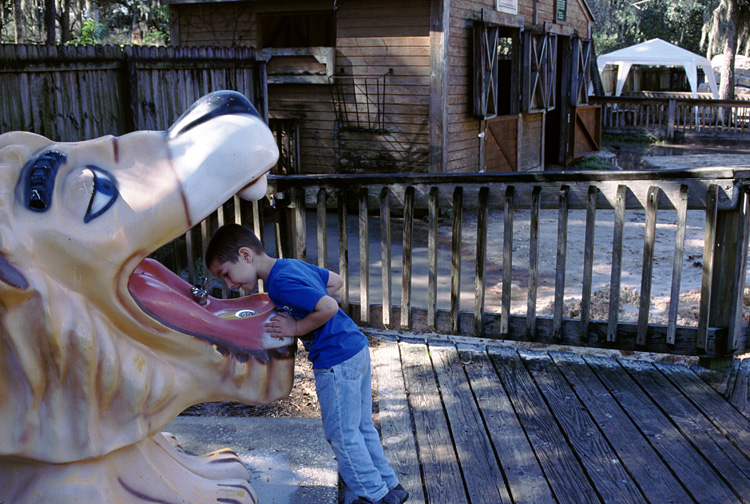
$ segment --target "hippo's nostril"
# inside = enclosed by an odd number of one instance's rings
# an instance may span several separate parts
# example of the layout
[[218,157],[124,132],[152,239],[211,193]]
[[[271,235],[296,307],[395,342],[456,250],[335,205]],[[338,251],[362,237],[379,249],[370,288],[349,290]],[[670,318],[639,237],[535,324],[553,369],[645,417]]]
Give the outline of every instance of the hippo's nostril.
[[176,138],[193,128],[202,124],[216,117],[231,114],[242,114],[253,115],[261,119],[260,115],[250,101],[241,93],[234,91],[219,91],[209,94],[203,97],[196,102],[169,128],[168,133],[169,138]]

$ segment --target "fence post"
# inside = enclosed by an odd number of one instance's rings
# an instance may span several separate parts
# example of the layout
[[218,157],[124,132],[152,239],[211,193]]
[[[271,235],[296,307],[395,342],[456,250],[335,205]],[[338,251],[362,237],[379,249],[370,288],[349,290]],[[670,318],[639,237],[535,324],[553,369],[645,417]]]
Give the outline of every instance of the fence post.
[[[745,262],[740,254],[746,254],[746,202],[742,196],[741,208],[717,212],[713,257],[712,288],[710,294],[708,321],[709,327],[726,328],[734,328],[736,314],[734,309],[738,301],[735,296],[741,296],[741,290],[744,286],[744,271],[737,271],[745,266]],[[730,331],[716,331],[717,337],[714,350],[717,357],[700,359],[700,365],[709,369],[717,370],[731,367],[733,358],[734,335],[727,333]]]
[[134,52],[133,46],[126,46],[123,51],[123,69],[124,73],[123,86],[124,94],[123,99],[126,104],[124,108],[127,115],[125,131],[136,131],[140,126],[140,122],[138,100],[138,85],[137,70],[133,52]]
[[675,122],[676,104],[676,99],[669,99],[668,112],[667,137],[670,141],[674,139]]

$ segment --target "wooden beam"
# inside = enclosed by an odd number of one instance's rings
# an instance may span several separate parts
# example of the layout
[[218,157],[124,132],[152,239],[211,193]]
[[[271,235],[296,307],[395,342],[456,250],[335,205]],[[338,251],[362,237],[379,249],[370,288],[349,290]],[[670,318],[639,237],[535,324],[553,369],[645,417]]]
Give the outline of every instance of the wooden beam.
[[429,173],[442,173],[446,172],[448,157],[448,88],[450,17],[450,0],[430,0],[430,99],[429,118],[430,130]]

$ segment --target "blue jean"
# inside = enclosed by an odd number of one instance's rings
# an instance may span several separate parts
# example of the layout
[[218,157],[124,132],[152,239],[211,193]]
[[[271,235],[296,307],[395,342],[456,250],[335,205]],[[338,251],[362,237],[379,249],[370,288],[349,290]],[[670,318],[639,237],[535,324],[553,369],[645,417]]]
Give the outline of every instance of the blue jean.
[[377,431],[372,420],[372,404],[371,369],[369,347],[365,346],[359,353],[342,363],[329,368],[314,369],[317,396],[321,407],[321,413],[325,434],[339,463],[339,471],[348,488],[356,495],[375,501],[384,497],[390,489],[398,485],[399,481],[395,473],[388,463]]

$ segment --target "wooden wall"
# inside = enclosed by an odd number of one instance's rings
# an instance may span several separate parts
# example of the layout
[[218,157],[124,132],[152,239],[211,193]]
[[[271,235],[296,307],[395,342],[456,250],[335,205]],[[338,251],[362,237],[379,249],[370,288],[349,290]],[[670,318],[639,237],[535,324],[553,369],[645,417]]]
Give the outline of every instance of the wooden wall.
[[172,45],[213,46],[255,46],[256,28],[253,3],[245,2],[216,2],[211,4],[197,3],[175,4],[170,5],[170,22]]
[[426,172],[428,168],[429,138],[430,50],[429,25],[429,0],[404,2],[399,0],[355,0],[340,3],[337,13],[337,35],[336,68],[344,76],[384,76],[385,91],[384,100],[384,131],[380,133],[368,132],[338,131],[340,171],[347,173],[404,171]]
[[[346,76],[350,90],[364,87],[357,79],[380,77],[387,87],[381,108],[382,126],[361,129],[343,128],[332,93],[336,88],[328,84],[269,84],[269,118],[297,119],[300,133],[301,170],[305,173],[427,172],[429,168],[430,140],[430,120],[430,101],[431,49],[431,4],[448,0],[348,0],[337,4],[335,13],[336,25],[335,77]],[[472,22],[484,18],[490,20],[494,13],[494,0],[449,0],[449,22],[443,29],[448,46],[446,99],[447,104],[444,171],[471,173],[484,169],[484,141],[479,135],[484,132],[485,122],[473,118],[472,101],[473,58]],[[280,3],[265,0],[254,2],[172,3],[171,13],[177,14],[173,29],[174,40],[184,44],[233,45],[258,45],[258,14],[266,12],[327,10],[334,7],[328,0],[300,0]],[[554,24],[556,0],[539,0],[534,11],[534,0],[519,0],[519,13],[527,29],[535,19],[534,29],[588,36],[591,17],[582,0],[568,0],[567,22]],[[519,123],[535,129],[521,132],[522,138],[542,139],[532,145],[543,145],[543,129],[533,120]],[[349,92],[350,110],[364,111],[374,100],[365,100],[362,92]],[[540,159],[537,169],[543,166],[543,155],[524,157],[529,164],[535,157]],[[519,169],[529,168],[528,163],[519,163]],[[510,15],[503,15],[505,19],[519,20]]]
[[[405,6],[397,0],[382,0],[376,3],[364,0],[341,2],[336,12],[337,39],[335,73],[348,78],[336,80],[347,89],[346,101],[356,100],[356,104],[346,105],[350,111],[357,107],[362,117],[368,113],[364,95],[364,79],[387,75],[380,80],[385,86],[383,110],[383,131],[348,131],[336,119],[331,85],[297,84],[269,84],[269,117],[299,119],[301,163],[303,173],[427,172],[429,145],[429,0],[420,0]],[[370,93],[369,106],[372,111],[374,98]],[[320,4],[321,9],[330,8],[330,3]],[[357,88],[356,97],[348,91]],[[306,3],[308,11],[312,4]]]
[[[588,37],[590,33],[590,26],[593,21],[591,14],[583,0],[568,0],[566,20],[558,23],[556,20],[556,10],[557,0],[541,0],[537,2],[533,0],[519,0],[518,9],[518,14],[523,16],[526,26],[535,25],[540,27],[547,23],[557,24],[558,28],[563,27],[568,27],[573,29],[581,37]],[[536,2],[536,21],[534,17],[534,10]]]
[[584,5],[583,0],[573,0],[569,2],[567,12],[567,24],[573,27],[577,34],[583,38],[589,38],[591,35],[594,20],[589,10]]
[[[429,147],[429,83],[430,69],[429,0],[418,0],[404,5],[400,0],[382,0],[376,3],[364,0],[341,2],[336,10],[336,73],[353,78],[384,76],[381,80],[386,86],[383,108],[384,126],[380,131],[345,131],[336,120],[331,84],[269,84],[269,118],[297,119],[300,126],[301,167],[304,173],[410,171],[427,172]],[[230,45],[258,45],[257,14],[266,12],[326,10],[332,8],[331,2],[315,1],[274,3],[275,2],[219,2],[208,4],[172,4],[174,40],[182,44]],[[355,99],[360,112],[368,107],[361,93]],[[363,81],[342,81],[346,85],[364,88]]]
[[473,118],[473,99],[472,90],[473,68],[473,20],[481,19],[482,9],[494,10],[494,0],[451,0],[451,11],[449,33],[449,41],[450,53],[448,75],[449,82],[448,157],[446,164],[446,172],[471,173],[481,171],[483,167],[480,151],[482,139],[478,136],[484,127],[484,122]]

